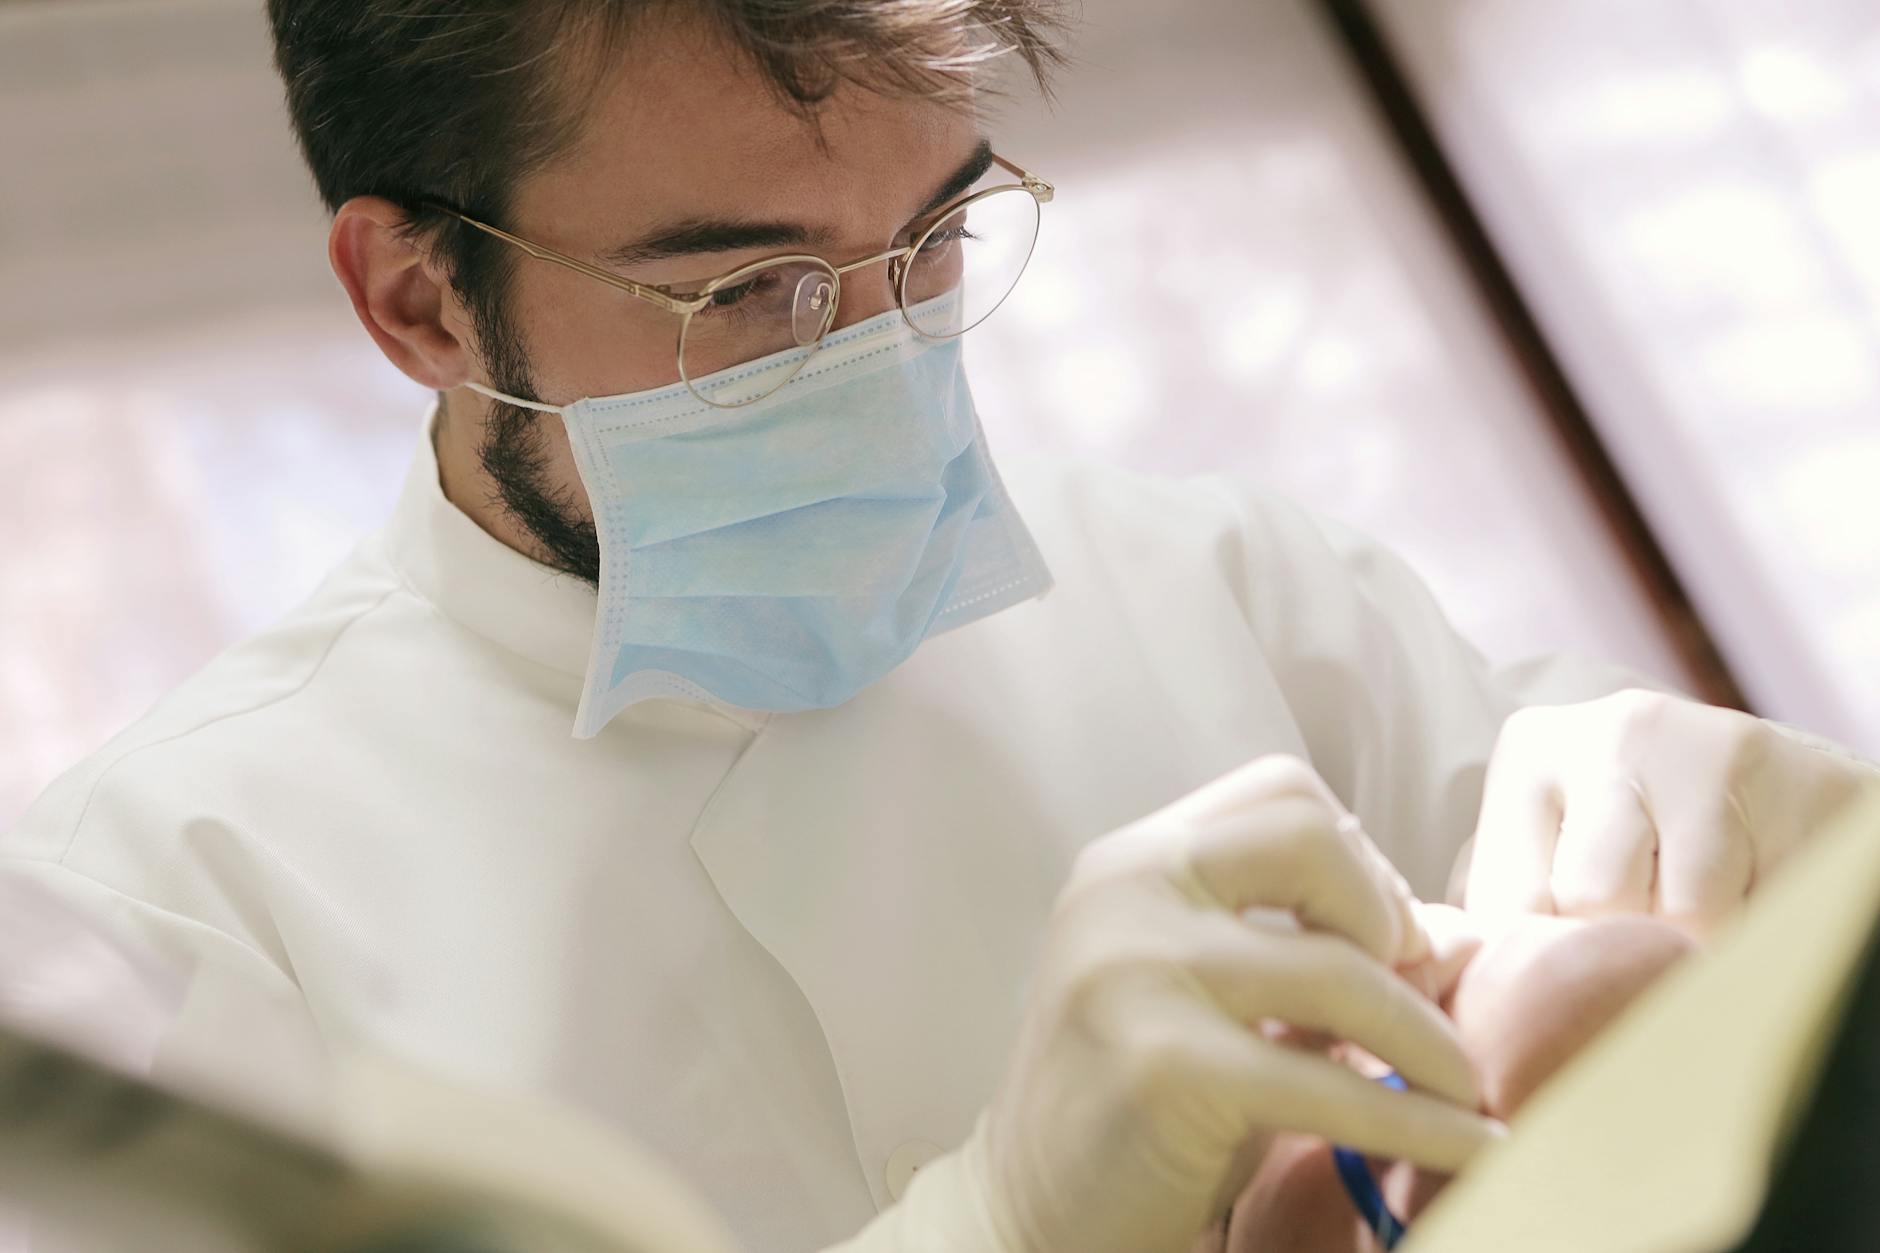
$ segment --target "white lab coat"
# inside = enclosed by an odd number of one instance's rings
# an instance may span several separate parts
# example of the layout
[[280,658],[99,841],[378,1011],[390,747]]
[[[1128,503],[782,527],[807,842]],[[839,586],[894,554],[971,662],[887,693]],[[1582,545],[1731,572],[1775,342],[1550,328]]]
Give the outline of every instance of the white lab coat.
[[903,1187],[911,1167],[962,1138],[997,1084],[1051,902],[1078,847],[1257,755],[1284,751],[1309,758],[1423,894],[1437,897],[1476,812],[1484,763],[1500,722],[1520,703],[1599,696],[1632,680],[1616,670],[1551,663],[1498,674],[1452,631],[1413,575],[1385,551],[1342,528],[1231,482],[1147,480],[1114,470],[1022,462],[1004,473],[1058,581],[1049,596],[927,642],[910,662],[838,710],[743,719],[676,701],[638,705],[588,742],[570,736],[595,600],[590,590],[499,545],[444,499],[427,439],[392,519],[281,624],[222,656],[46,792],[0,851],[47,886],[174,956],[208,953],[303,998],[317,1020],[469,1079],[543,1092],[618,1122],[690,1174],[750,1248],[789,1253],[850,1235]]

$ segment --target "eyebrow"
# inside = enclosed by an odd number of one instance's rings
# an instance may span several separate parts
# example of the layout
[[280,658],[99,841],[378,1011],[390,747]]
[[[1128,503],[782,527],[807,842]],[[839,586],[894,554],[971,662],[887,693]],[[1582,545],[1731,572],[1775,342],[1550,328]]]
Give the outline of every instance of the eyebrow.
[[[829,231],[793,222],[692,218],[659,228],[646,235],[599,253],[601,262],[622,267],[651,260],[764,247],[824,245],[831,241]],[[915,214],[914,220],[925,217],[968,189],[984,175],[994,162],[989,138],[981,137],[972,152],[939,186]]]

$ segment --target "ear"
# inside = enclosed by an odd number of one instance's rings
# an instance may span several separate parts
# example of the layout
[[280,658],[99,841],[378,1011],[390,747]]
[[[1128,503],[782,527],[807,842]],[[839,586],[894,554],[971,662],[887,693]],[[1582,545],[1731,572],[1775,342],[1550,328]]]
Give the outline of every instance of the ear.
[[384,197],[361,196],[346,202],[337,212],[329,237],[329,261],[363,326],[393,365],[420,385],[443,392],[457,387],[471,376],[474,363],[467,341],[467,324],[446,276],[437,269],[417,242],[399,233],[408,215]]

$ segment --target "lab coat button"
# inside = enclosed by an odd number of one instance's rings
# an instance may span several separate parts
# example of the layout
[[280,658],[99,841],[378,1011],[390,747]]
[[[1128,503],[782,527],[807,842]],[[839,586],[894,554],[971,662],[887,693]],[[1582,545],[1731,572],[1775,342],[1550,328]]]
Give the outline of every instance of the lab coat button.
[[900,1145],[891,1152],[885,1166],[885,1184],[892,1198],[897,1202],[903,1197],[915,1173],[922,1167],[942,1155],[943,1151],[939,1146],[925,1140],[911,1140]]

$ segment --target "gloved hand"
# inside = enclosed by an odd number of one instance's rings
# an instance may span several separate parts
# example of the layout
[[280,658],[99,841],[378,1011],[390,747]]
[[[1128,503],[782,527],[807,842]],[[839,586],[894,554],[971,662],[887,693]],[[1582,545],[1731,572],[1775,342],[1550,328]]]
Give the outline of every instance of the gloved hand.
[[1468,910],[1494,913],[1545,912],[1587,916],[1619,912],[1653,913],[1700,932],[1715,926],[1804,839],[1859,793],[1880,787],[1880,769],[1812,737],[1747,715],[1652,692],[1626,691],[1590,703],[1523,709],[1507,719],[1490,761],[1465,893]]
[[[924,1167],[900,1202],[841,1250],[845,1253],[1151,1253],[1183,1249],[1226,1208],[1257,1166],[1271,1131],[1290,1128],[1452,1172],[1499,1131],[1473,1112],[1479,1100],[1472,1072],[1447,1020],[1389,967],[1430,956],[1406,886],[1312,770],[1295,759],[1270,756],[1086,848],[1057,904],[1013,1062],[1001,1090],[964,1147]],[[1353,1041],[1396,1067],[1418,1091],[1396,1094],[1317,1054],[1271,1041],[1260,1028],[1270,1022]],[[1246,910],[1289,911],[1299,924],[1289,927],[1240,916]]]

